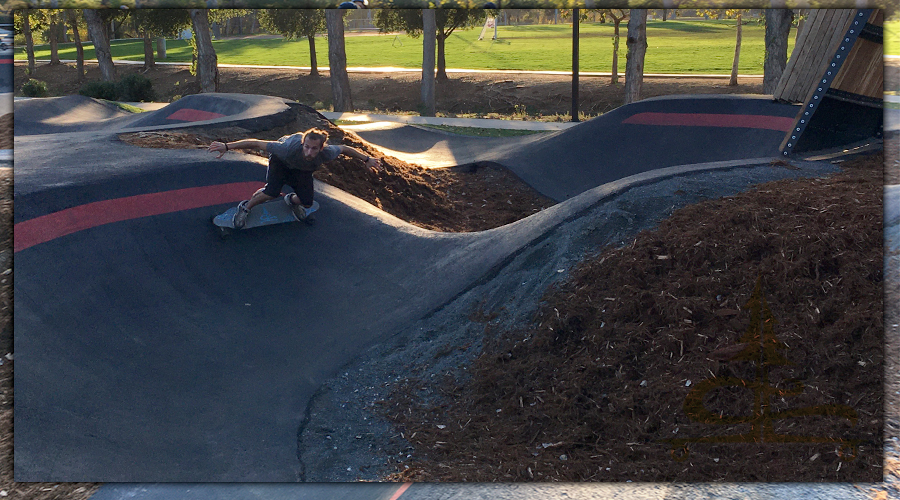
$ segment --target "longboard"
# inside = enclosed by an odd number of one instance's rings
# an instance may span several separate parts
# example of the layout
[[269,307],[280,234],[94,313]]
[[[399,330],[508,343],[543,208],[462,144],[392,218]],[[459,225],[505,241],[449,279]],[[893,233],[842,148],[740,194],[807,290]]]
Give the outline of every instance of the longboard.
[[[246,222],[242,230],[263,226],[297,221],[292,212],[281,197],[253,207],[248,215]],[[213,224],[219,228],[221,236],[226,237],[234,231],[233,220],[237,207],[235,206],[230,208],[225,212],[212,218]],[[302,221],[312,225],[315,219],[315,213],[319,208],[319,203],[314,201],[309,216]]]

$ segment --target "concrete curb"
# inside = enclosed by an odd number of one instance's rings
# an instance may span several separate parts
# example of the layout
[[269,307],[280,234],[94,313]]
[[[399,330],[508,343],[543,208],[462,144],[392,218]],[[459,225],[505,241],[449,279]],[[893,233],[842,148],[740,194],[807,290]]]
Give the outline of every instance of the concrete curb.
[[[521,70],[490,70],[455,68],[446,68],[447,73],[494,74],[504,75],[509,74],[520,74],[562,76],[570,76],[572,71],[543,71]],[[421,68],[407,68],[387,66],[383,67],[346,67],[347,72],[356,73],[421,73]],[[729,79],[731,74],[660,74],[644,73],[644,78],[689,78],[712,79]],[[226,68],[243,68],[295,70],[310,71],[312,67],[298,66],[258,65],[247,65],[219,63],[217,67]],[[579,76],[588,77],[611,77],[611,72],[579,72]],[[190,66],[191,63],[183,62],[162,62],[156,61],[156,65],[177,66]],[[117,60],[113,64],[128,65],[143,65],[144,61],[133,61]],[[762,79],[764,75],[738,75],[738,78]],[[329,67],[318,67],[320,72],[329,72]],[[76,60],[61,60],[61,63],[76,63]],[[97,64],[97,60],[84,60],[85,63]],[[47,64],[49,60],[37,60],[36,63]],[[26,63],[22,60],[15,60],[16,63]]]

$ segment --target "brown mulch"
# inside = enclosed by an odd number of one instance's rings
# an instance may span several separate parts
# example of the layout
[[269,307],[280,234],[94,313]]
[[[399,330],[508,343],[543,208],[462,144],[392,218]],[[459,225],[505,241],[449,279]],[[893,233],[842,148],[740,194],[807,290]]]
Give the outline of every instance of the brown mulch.
[[[486,348],[474,364],[471,382],[458,385],[444,379],[439,392],[447,396],[428,406],[417,395],[426,381],[414,381],[396,391],[385,414],[401,428],[421,458],[393,479],[428,481],[876,481],[882,480],[883,350],[882,152],[843,164],[843,172],[826,179],[789,180],[766,183],[746,193],[679,209],[655,230],[643,232],[627,247],[606,250],[582,263],[564,284],[548,291],[531,325],[520,331],[496,332],[488,314],[472,320],[484,322]],[[771,430],[755,429],[759,443],[690,443],[687,458],[680,449],[676,460],[666,439],[732,436],[753,431],[746,418],[755,412],[753,384],[767,372],[771,412],[800,409],[795,417],[772,421]],[[855,460],[842,461],[837,444],[777,443],[777,434],[852,440],[858,446]],[[822,416],[810,408],[830,406],[838,415]],[[752,327],[754,313],[771,329]],[[769,361],[757,364],[761,344]],[[751,300],[758,279],[762,298]]]
[[9,113],[4,115],[0,116],[0,149],[13,149],[13,113]]

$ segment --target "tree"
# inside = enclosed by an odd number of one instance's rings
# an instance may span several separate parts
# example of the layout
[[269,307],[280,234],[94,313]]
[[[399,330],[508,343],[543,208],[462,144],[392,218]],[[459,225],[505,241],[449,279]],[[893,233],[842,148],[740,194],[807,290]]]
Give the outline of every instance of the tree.
[[[583,11],[579,17],[580,21],[587,21],[590,16],[599,16],[602,23],[606,22],[607,18],[612,18],[614,23],[613,49],[612,60],[611,77],[610,84],[617,84],[619,79],[618,72],[618,55],[620,44],[620,24],[623,20],[628,19],[629,14],[629,10],[625,9],[588,9]],[[566,20],[570,17],[570,11],[565,11],[561,14]]]
[[58,53],[58,47],[60,35],[65,32],[65,15],[63,10],[57,9],[50,9],[42,11],[46,17],[48,25],[48,34],[50,49],[50,65],[59,65],[61,62]]
[[775,90],[786,66],[788,56],[787,47],[793,16],[793,11],[786,9],[766,9],[765,14],[765,50],[764,69],[763,92],[771,95]]
[[613,48],[612,64],[611,79],[610,84],[618,84],[618,55],[620,43],[620,24],[623,20],[628,18],[629,11],[625,9],[604,9],[605,16],[613,19],[614,25]]
[[241,19],[256,12],[252,9],[235,9],[229,8],[227,9],[212,9],[208,11],[208,21],[213,24],[225,26],[225,36],[232,34],[242,34],[242,26]]
[[[445,41],[458,28],[468,29],[480,25],[485,21],[487,14],[483,9],[435,9],[436,23],[438,29],[436,34],[437,48],[437,80],[444,81],[448,80],[446,72],[445,47]],[[376,12],[375,19],[375,24],[381,32],[405,31],[409,36],[416,38],[422,34],[423,30],[422,10],[412,9],[381,9]]]
[[24,36],[26,43],[26,52],[28,60],[28,74],[34,74],[36,66],[34,51],[34,45],[32,31],[32,26],[31,17],[32,9],[15,10],[15,20],[18,24],[19,30]]
[[102,81],[113,82],[116,80],[116,70],[112,60],[109,39],[104,20],[99,11],[92,9],[84,9],[83,14],[86,21],[89,33],[93,43],[101,74]]
[[736,86],[738,83],[738,70],[742,36],[742,21],[743,9],[737,9],[736,18],[736,36],[735,53],[733,61],[732,69],[729,86]]
[[640,100],[643,76],[644,60],[647,47],[646,26],[647,9],[630,9],[628,25],[626,67],[625,96],[624,103],[628,104]]
[[422,83],[421,94],[423,110],[421,114],[424,116],[435,116],[436,112],[435,95],[435,53],[437,28],[435,11],[432,9],[427,9],[423,11],[423,31],[424,35],[423,42]]
[[316,33],[326,31],[325,14],[322,9],[268,9],[260,12],[259,17],[260,25],[269,32],[278,33],[288,39],[306,37],[308,41],[311,66],[310,76],[319,77],[315,40]]
[[344,41],[343,16],[345,12],[341,9],[326,9],[326,26],[328,35],[330,76],[333,99],[333,110],[337,112],[353,111],[353,107],[347,70],[346,55]]
[[218,92],[218,82],[217,57],[214,49],[212,45],[209,23],[209,17],[207,9],[191,9],[189,11],[194,33],[195,46],[197,51],[197,71],[198,77],[201,87],[201,92]]
[[145,71],[155,66],[155,61],[153,47],[153,38],[169,36],[174,36],[192,24],[189,12],[184,9],[138,9],[133,12],[136,28],[142,36],[144,48],[144,67]]
[[83,81],[85,77],[84,58],[84,50],[80,35],[80,31],[79,20],[82,14],[77,10],[67,10],[66,13],[68,23],[73,32],[74,41],[76,48],[76,66],[79,82]]
[[732,70],[730,79],[729,86],[735,86],[739,83],[737,79],[742,37],[743,14],[748,13],[750,9],[710,9],[698,11],[703,15],[720,19],[724,18],[729,19],[736,19],[736,36],[735,53],[732,66]]

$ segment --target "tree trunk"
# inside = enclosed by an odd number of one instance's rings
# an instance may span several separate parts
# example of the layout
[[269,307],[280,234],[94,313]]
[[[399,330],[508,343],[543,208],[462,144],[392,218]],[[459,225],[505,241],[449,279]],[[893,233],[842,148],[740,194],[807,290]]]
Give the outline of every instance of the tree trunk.
[[765,52],[764,69],[763,92],[771,95],[775,90],[786,66],[788,56],[787,49],[792,16],[792,11],[787,9],[766,9],[765,14],[766,21],[765,36]]
[[668,9],[662,9],[662,21],[664,21],[664,22],[668,20]]
[[618,53],[620,42],[620,25],[621,19],[615,19],[614,30],[614,50],[612,58],[611,80],[610,84],[617,84],[619,79],[618,74]]
[[26,49],[28,60],[28,74],[33,75],[35,71],[36,62],[35,60],[33,38],[30,26],[30,21],[29,16],[30,10],[27,9],[22,10],[23,20],[23,33],[26,43]]
[[738,85],[738,71],[742,34],[742,14],[738,13],[737,17],[736,36],[736,44],[730,81],[729,82],[729,86],[734,86]]
[[50,65],[57,65],[61,64],[58,53],[58,48],[60,28],[60,22],[55,21],[50,24],[48,31],[49,32],[50,58]]
[[435,54],[437,37],[436,14],[433,9],[425,9],[422,11],[423,19],[423,53],[422,72],[421,95],[421,116],[435,116],[436,107],[435,100]]
[[218,92],[218,81],[217,58],[212,43],[208,18],[208,11],[205,9],[190,9],[190,15],[196,40],[197,52],[197,65],[198,77],[201,87],[201,92],[207,93]]
[[91,9],[84,9],[83,12],[94,47],[96,57],[98,61],[102,80],[108,82],[114,82],[116,79],[116,70],[111,57],[110,45],[108,36],[98,11]]
[[310,56],[311,66],[310,77],[319,77],[320,75],[317,68],[317,59],[315,43],[315,35],[310,35],[312,36],[307,36],[309,44],[309,52]]
[[153,48],[153,41],[150,34],[148,30],[144,29],[143,32],[144,63],[144,70],[146,71],[155,66],[155,62]]
[[329,49],[329,60],[331,85],[333,96],[333,111],[338,112],[348,112],[353,110],[349,79],[346,68],[346,55],[344,43],[343,10],[339,9],[326,9],[326,21]]
[[166,41],[165,37],[156,37],[156,53],[157,51],[156,57],[160,59],[166,59],[167,55],[166,54]]
[[84,50],[80,35],[78,28],[78,21],[77,13],[73,10],[68,10],[67,14],[70,25],[73,31],[73,36],[76,49],[76,68],[79,82],[83,81],[85,77],[84,60]]
[[626,44],[628,48],[626,59],[625,92],[624,104],[628,104],[640,100],[644,66],[644,60],[647,47],[646,26],[647,9],[631,9],[628,24],[628,32]]
[[437,72],[436,79],[439,81],[448,81],[449,79],[446,72],[445,43],[446,37],[441,29],[439,29],[436,36],[437,48]]

